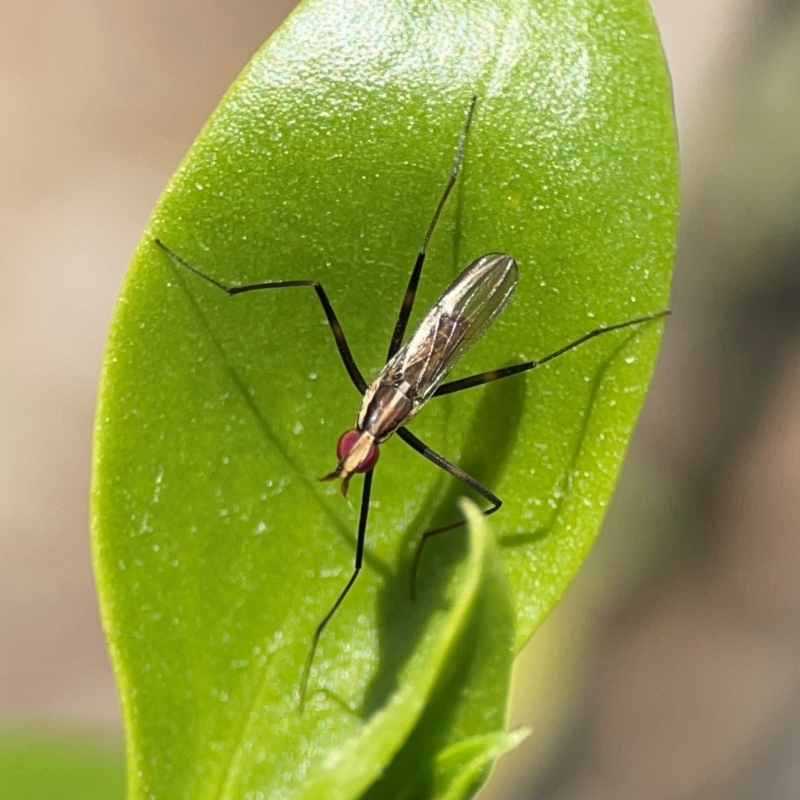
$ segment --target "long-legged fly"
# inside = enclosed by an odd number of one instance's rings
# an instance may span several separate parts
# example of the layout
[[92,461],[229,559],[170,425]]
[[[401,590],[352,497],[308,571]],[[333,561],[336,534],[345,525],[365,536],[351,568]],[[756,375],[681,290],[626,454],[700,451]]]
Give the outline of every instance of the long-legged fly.
[[[473,261],[444,292],[403,345],[430,239],[447,199],[457,180],[476,103],[474,95],[469,105],[450,175],[429,225],[413,269],[406,290],[388,350],[387,363],[372,383],[368,384],[356,364],[342,328],[322,285],[312,280],[272,281],[239,286],[226,285],[187,262],[159,239],[154,242],[177,263],[231,295],[260,290],[310,286],[317,293],[345,368],[363,398],[354,428],[343,433],[337,442],[337,467],[320,480],[341,479],[341,493],[345,495],[353,474],[364,473],[354,568],[353,573],[331,607],[315,629],[299,686],[299,708],[304,706],[311,667],[320,636],[353,585],[362,567],[373,473],[379,456],[379,446],[395,434],[414,450],[483,497],[491,505],[482,513],[491,515],[503,505],[501,499],[481,483],[421,441],[405,427],[429,399],[450,394],[525,372],[552,360],[596,336],[663,317],[670,312],[663,311],[595,329],[541,358],[443,383],[444,379],[469,348],[481,337],[507,305],[516,287],[519,268],[510,254],[489,253]],[[428,538],[460,526],[462,521],[424,532],[418,544],[412,567],[412,597],[415,591],[416,575],[424,546]]]

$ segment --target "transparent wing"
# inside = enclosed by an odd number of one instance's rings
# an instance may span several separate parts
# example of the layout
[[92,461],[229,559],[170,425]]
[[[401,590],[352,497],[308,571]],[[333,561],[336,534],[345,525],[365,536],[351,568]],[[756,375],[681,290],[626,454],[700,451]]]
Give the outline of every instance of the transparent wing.
[[409,386],[408,396],[416,410],[427,400],[462,356],[482,335],[505,307],[515,290],[518,274],[516,262],[509,256],[502,254],[486,254],[470,264],[447,289],[421,322],[409,339],[386,365],[376,382],[397,385],[405,381]]

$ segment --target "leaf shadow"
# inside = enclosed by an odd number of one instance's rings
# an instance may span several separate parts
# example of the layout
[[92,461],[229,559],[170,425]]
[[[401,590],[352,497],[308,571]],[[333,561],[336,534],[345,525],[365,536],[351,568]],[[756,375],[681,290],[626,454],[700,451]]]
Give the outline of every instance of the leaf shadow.
[[[463,557],[467,541],[461,527],[432,541],[425,551],[418,577],[418,601],[412,602],[410,598],[411,567],[416,545],[423,531],[458,520],[457,499],[465,495],[475,496],[473,492],[455,479],[446,480],[444,493],[441,480],[434,485],[407,530],[402,548],[403,555],[396,571],[386,583],[378,602],[379,657],[376,673],[365,694],[363,713],[368,717],[383,705],[396,689],[399,672],[416,647],[431,611],[444,603],[444,592],[452,566]],[[518,378],[487,385],[474,415],[458,465],[490,489],[499,480],[512,453],[523,416],[526,397],[526,380]]]
[[550,535],[560,516],[564,504],[570,497],[575,470],[587,436],[593,410],[595,406],[604,377],[613,362],[636,334],[631,331],[617,346],[613,348],[600,364],[593,377],[585,412],[582,416],[581,423],[570,458],[561,481],[561,485],[549,522],[529,532],[507,534],[499,537],[498,542],[502,549],[519,547],[534,544]]
[[[423,531],[453,522],[458,497],[474,493],[452,478],[442,495],[440,481],[432,488],[414,520],[408,527],[403,548],[404,556],[380,596],[378,610],[379,656],[375,674],[366,692],[362,712],[366,718],[382,707],[397,687],[398,675],[415,648],[424,630],[424,623],[434,608],[443,607],[446,581],[454,564],[464,557],[466,539],[458,529],[434,539],[426,548],[417,577],[418,602],[410,600],[411,566],[415,545]],[[528,392],[527,375],[487,385],[466,438],[460,466],[487,487],[492,488],[502,475],[513,450],[524,413]],[[632,332],[609,351],[594,373],[589,394],[569,462],[565,467],[558,499],[548,523],[528,533],[510,534],[498,539],[502,548],[527,546],[541,540],[551,534],[571,493],[574,471],[585,442],[601,386],[610,366],[636,334]]]

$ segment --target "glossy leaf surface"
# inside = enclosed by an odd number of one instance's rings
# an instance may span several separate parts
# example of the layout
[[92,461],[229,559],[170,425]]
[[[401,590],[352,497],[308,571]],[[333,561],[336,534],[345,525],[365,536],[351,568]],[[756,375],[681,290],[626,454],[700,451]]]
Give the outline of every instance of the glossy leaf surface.
[[[333,469],[337,436],[352,425],[360,399],[343,368],[318,301],[309,287],[229,296],[172,263],[152,242],[157,235],[185,258],[226,283],[313,278],[323,282],[367,380],[380,369],[414,258],[449,172],[470,95],[479,95],[461,177],[430,245],[412,325],[467,263],[489,251],[509,252],[520,264],[519,288],[508,310],[453,373],[453,378],[544,355],[598,326],[666,308],[675,228],[677,169],[667,74],[651,15],[643,0],[480,0],[309,0],[276,33],[231,88],[160,200],[133,260],[110,333],[98,411],[94,484],[94,539],[99,588],[127,721],[132,797],[298,797],[352,744],[425,669],[443,683],[439,713],[412,717],[400,739],[373,756],[374,776],[411,754],[429,767],[428,792],[445,797],[455,783],[435,777],[456,743],[501,730],[508,676],[508,636],[520,647],[562,593],[595,537],[652,369],[662,323],[602,336],[537,371],[431,402],[411,425],[415,433],[499,494],[506,504],[491,520],[500,542],[511,601],[502,579],[478,581],[496,598],[497,621],[483,625],[482,603],[474,600],[456,628],[472,632],[471,661],[440,643],[459,603],[471,566],[453,570],[464,549],[464,535],[439,536],[424,555],[418,604],[409,603],[409,563],[422,530],[457,519],[460,487],[396,439],[385,445],[376,471],[364,571],[319,644],[305,715],[295,715],[298,685],[311,634],[352,572],[360,479],[353,479],[351,507],[317,477]],[[386,780],[373,784],[372,797],[401,797]],[[510,602],[515,610],[514,628],[502,618]]]

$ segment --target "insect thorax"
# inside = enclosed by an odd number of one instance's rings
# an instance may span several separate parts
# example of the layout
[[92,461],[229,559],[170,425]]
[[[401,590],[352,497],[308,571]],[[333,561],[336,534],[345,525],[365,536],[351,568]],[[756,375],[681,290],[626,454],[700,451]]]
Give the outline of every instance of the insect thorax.
[[405,380],[396,385],[387,384],[378,379],[369,388],[364,398],[357,420],[357,429],[371,434],[378,443],[385,441],[402,425],[412,418],[416,410],[410,396],[412,387]]

